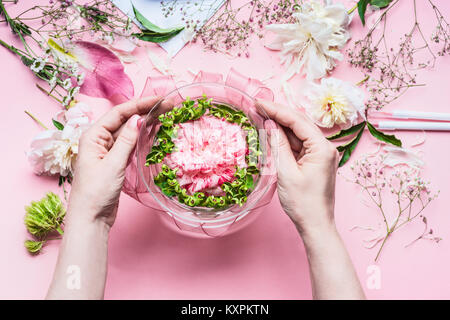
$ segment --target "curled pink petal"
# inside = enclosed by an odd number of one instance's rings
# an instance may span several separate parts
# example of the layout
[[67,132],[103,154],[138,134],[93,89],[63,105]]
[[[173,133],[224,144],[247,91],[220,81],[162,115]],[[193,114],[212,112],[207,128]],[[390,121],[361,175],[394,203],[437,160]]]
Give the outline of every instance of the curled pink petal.
[[194,82],[204,82],[221,83],[223,82],[223,78],[221,74],[207,72],[203,71],[199,71],[197,75],[195,77],[193,81]]
[[125,74],[123,65],[118,57],[114,53],[102,46],[95,43],[82,41],[77,41],[74,53],[85,72],[86,77],[82,86],[80,92],[89,96],[105,98],[109,99],[114,96],[122,96],[127,99],[131,99],[134,95],[134,89],[133,84],[129,77]]
[[176,89],[176,86],[172,76],[159,76],[157,77],[147,78],[144,88],[141,94],[141,97],[150,96],[163,96],[172,91]]
[[274,96],[272,90],[266,87],[262,81],[244,76],[235,70],[236,69],[231,68],[228,74],[225,84],[232,87],[239,89],[245,92],[251,96],[255,98],[259,98],[267,100],[273,100]]

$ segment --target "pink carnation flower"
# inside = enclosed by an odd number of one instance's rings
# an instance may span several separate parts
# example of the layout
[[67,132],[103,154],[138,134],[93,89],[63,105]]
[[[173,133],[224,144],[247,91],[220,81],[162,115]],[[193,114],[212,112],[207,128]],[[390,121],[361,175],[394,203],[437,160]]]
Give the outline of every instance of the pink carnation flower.
[[245,134],[239,125],[211,116],[203,116],[199,120],[186,122],[180,124],[177,132],[177,137],[172,140],[175,144],[174,152],[168,155],[165,159],[166,164],[172,169],[177,169],[178,180],[181,186],[185,188],[191,193],[201,191],[217,195],[222,194],[220,187],[224,182],[228,182],[234,180],[235,167],[246,167],[245,157],[247,152],[247,146]]

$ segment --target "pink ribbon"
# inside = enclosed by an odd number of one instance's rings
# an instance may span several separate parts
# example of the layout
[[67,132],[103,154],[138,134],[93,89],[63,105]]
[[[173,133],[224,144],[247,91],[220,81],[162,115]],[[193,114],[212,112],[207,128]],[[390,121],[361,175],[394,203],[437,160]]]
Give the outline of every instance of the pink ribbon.
[[[231,68],[224,82],[222,74],[200,71],[194,78],[193,83],[197,83],[204,82],[224,84],[231,87],[238,89],[246,93],[253,98],[258,98],[273,101],[274,97],[273,92],[268,88],[259,80],[247,77],[239,73],[235,69]],[[141,95],[141,97],[148,96],[163,96],[177,88],[172,76],[159,76],[157,77],[148,77]]]

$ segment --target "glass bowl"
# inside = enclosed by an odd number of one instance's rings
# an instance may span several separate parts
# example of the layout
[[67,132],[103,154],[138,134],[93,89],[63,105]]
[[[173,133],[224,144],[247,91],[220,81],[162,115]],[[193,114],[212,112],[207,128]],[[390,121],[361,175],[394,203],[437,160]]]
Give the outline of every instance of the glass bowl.
[[[257,215],[261,208],[269,203],[273,195],[275,188],[276,177],[272,155],[264,127],[264,123],[268,118],[264,111],[257,106],[254,99],[239,89],[216,83],[194,83],[176,89],[165,96],[151,109],[141,127],[136,150],[137,178],[145,187],[147,193],[138,193],[138,200],[145,205],[165,213],[163,215],[169,227],[187,234],[203,237],[223,236],[237,230],[250,223]],[[248,195],[247,200],[242,206],[234,205],[220,209],[197,207],[193,208],[179,202],[175,197],[171,198],[162,193],[161,189],[154,183],[153,179],[160,171],[161,163],[145,166],[146,158],[153,144],[160,126],[159,115],[169,111],[174,107],[178,106],[189,97],[192,101],[204,96],[213,99],[213,102],[226,104],[244,112],[258,131],[261,150],[259,162],[260,173],[253,190]]]

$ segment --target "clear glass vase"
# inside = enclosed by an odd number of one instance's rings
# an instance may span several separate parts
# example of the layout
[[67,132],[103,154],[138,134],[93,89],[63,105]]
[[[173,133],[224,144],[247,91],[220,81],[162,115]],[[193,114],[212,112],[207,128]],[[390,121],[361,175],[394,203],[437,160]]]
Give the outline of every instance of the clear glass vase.
[[[256,104],[255,100],[241,90],[221,84],[213,83],[195,83],[178,88],[169,93],[155,105],[146,117],[145,121],[141,127],[135,154],[136,158],[135,178],[136,184],[134,197],[145,205],[161,212],[161,215],[168,226],[187,235],[202,237],[216,237],[231,233],[247,225],[256,218],[261,209],[271,201],[275,188],[276,177],[273,159],[264,124],[268,117]],[[161,164],[145,166],[146,157],[152,146],[160,125],[158,118],[159,115],[168,111],[174,106],[179,106],[188,96],[192,101],[204,95],[216,102],[226,104],[244,112],[258,130],[262,154],[259,160],[260,175],[256,181],[255,186],[248,196],[247,200],[242,206],[234,205],[222,209],[190,207],[181,203],[175,198],[171,198],[162,193],[159,187],[154,184],[153,180],[160,170]]]

